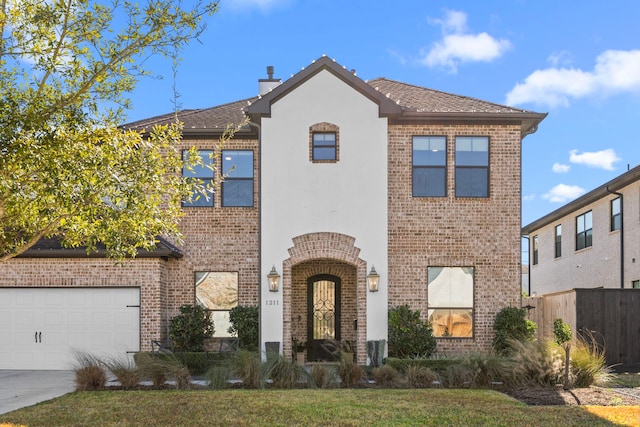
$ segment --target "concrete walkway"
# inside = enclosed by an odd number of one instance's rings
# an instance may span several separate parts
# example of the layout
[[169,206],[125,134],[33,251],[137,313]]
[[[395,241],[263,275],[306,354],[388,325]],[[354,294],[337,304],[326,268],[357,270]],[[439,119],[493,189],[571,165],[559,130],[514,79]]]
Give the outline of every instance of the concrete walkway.
[[52,399],[74,391],[75,391],[75,373],[72,371],[50,371],[18,370],[0,370],[0,415],[9,412],[44,401]]

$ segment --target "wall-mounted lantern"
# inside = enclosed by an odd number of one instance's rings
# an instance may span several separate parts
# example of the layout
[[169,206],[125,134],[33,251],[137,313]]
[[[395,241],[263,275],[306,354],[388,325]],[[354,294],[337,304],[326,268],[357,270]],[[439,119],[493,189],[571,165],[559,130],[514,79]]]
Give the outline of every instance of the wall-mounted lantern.
[[380,276],[376,271],[374,266],[372,266],[371,270],[367,277],[368,286],[370,292],[377,292],[379,288],[379,280]]
[[269,291],[273,292],[277,292],[279,288],[279,282],[280,276],[276,270],[274,265],[271,271],[270,272],[267,276],[269,283]]

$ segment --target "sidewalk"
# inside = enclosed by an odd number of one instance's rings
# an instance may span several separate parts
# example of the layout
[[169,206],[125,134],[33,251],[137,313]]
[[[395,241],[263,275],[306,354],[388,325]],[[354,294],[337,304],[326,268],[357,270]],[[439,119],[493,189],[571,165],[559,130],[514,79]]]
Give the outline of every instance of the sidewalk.
[[2,414],[9,412],[44,401],[52,399],[74,391],[75,391],[75,375],[73,371],[38,371],[16,370],[0,370],[0,421]]

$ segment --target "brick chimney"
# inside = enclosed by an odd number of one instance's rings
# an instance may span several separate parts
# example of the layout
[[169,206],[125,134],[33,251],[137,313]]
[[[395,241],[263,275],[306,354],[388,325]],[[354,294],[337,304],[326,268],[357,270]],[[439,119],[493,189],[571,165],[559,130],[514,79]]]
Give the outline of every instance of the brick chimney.
[[267,71],[268,79],[259,79],[259,94],[264,95],[268,93],[268,92],[281,84],[281,79],[273,79],[274,70],[274,66],[267,66]]

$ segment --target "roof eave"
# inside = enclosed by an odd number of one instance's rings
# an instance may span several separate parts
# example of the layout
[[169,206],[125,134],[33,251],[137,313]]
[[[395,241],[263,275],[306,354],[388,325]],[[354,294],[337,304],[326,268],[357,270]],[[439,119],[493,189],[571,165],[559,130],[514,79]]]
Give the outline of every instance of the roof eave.
[[539,124],[547,115],[547,113],[519,112],[478,112],[474,111],[464,112],[437,112],[403,111],[402,114],[393,117],[391,121],[397,124],[412,122],[463,122],[486,123],[509,123],[520,124],[523,138],[527,135],[534,133],[537,129]]
[[602,198],[607,195],[614,195],[610,192],[614,192],[636,181],[640,180],[640,165],[624,173],[591,191],[559,208],[521,228],[521,235],[528,235],[537,230],[566,216],[571,213],[583,208],[588,205]]

